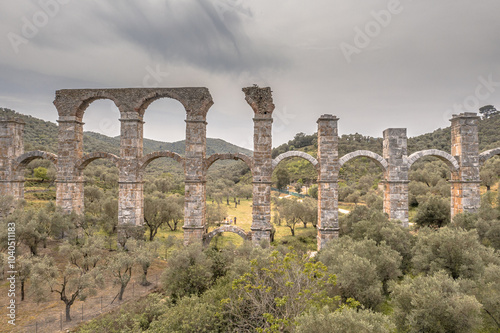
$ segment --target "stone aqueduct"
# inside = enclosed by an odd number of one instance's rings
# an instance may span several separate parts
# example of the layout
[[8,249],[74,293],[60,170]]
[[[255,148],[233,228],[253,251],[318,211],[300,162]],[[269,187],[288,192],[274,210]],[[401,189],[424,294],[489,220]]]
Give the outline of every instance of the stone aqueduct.
[[[263,241],[269,242],[271,227],[271,175],[279,162],[288,158],[299,157],[311,162],[318,172],[318,185],[319,189],[317,237],[319,249],[338,236],[338,176],[340,167],[350,160],[359,157],[366,157],[378,164],[384,173],[384,210],[391,219],[402,221],[404,226],[408,226],[408,171],[413,163],[424,156],[434,156],[444,161],[451,171],[451,214],[478,209],[480,202],[480,187],[479,168],[486,160],[500,153],[500,147],[478,154],[478,118],[475,113],[455,114],[451,120],[452,143],[451,154],[435,149],[421,151],[408,156],[406,128],[393,128],[383,131],[383,156],[362,149],[338,158],[338,142],[337,117],[323,114],[318,120],[318,148],[317,159],[303,152],[291,151],[272,159],[272,129],[274,105],[270,88],[254,87],[243,88],[246,100],[254,112],[254,149],[252,157],[241,154],[216,154],[206,157],[206,114],[214,102],[207,88],[146,88],[61,90],[57,91],[54,103],[58,112],[58,154],[36,151],[23,153],[23,135],[24,123],[17,119],[0,119],[0,194],[22,198],[24,184],[23,169],[33,159],[46,159],[52,161],[57,167],[56,202],[66,211],[84,212],[83,170],[92,161],[98,159],[109,159],[119,168],[119,230],[141,229],[143,224],[143,170],[153,160],[163,157],[173,158],[183,166],[185,174],[185,205],[184,240],[185,244],[210,240],[217,232],[235,232],[257,244]],[[211,234],[205,235],[205,181],[207,170],[216,160],[240,159],[250,167],[253,179],[253,220],[250,233],[246,234],[242,230],[224,227]],[[143,156],[143,116],[148,106],[154,101],[162,98],[171,98],[180,102],[186,110],[186,150],[184,156],[168,151],[160,151]],[[119,110],[121,127],[120,157],[103,151],[83,155],[83,119],[85,111],[92,102],[99,99],[108,99],[113,101]]]

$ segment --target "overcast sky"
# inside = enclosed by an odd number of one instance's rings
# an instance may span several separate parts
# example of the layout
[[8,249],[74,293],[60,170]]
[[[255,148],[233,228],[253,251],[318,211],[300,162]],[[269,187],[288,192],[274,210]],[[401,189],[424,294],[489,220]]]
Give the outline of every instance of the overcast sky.
[[[286,0],[148,0],[93,1],[59,0],[3,1],[0,10],[0,106],[55,122],[58,113],[52,103],[55,90],[69,88],[114,88],[159,86],[164,87],[203,86],[209,88],[215,102],[208,114],[208,137],[219,138],[252,149],[253,112],[245,101],[241,88],[255,84],[272,87],[276,108],[274,114],[273,147],[286,142],[298,132],[313,133],[316,129],[316,119],[324,113],[339,116],[339,134],[358,133],[380,137],[384,129],[391,127],[406,127],[410,137],[450,125],[448,120],[455,112],[476,111],[479,106],[490,104],[500,107],[500,1],[496,0],[400,0],[314,0],[308,1]],[[164,99],[151,104],[145,115],[145,137],[165,141],[184,140],[184,111],[179,102]],[[114,136],[119,134],[118,110],[110,101],[96,101],[86,110],[84,129]]]

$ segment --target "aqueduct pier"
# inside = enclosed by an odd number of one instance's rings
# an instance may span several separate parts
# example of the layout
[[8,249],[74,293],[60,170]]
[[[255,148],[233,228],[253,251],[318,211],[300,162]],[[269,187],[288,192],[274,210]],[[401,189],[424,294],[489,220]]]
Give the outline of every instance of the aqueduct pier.
[[[242,154],[216,154],[206,157],[206,114],[214,102],[207,88],[139,88],[117,89],[74,89],[57,91],[54,103],[58,112],[58,155],[41,151],[24,152],[23,143],[24,123],[18,119],[0,119],[0,195],[11,195],[18,199],[23,198],[24,179],[23,172],[26,165],[34,159],[47,159],[54,163],[57,169],[56,190],[56,201],[66,212],[84,213],[83,170],[92,161],[98,159],[109,159],[119,168],[119,229],[142,231],[143,221],[143,173],[146,166],[155,159],[165,157],[174,159],[182,165],[185,175],[184,244],[206,241],[205,226],[206,173],[211,164],[218,160],[240,159],[250,167],[253,179],[253,204],[251,233],[245,234],[240,230],[219,230],[218,232],[235,232],[257,244],[269,242],[271,227],[271,179],[274,168],[283,160],[297,156],[311,162],[318,172],[318,249],[324,248],[325,244],[338,236],[338,178],[340,166],[352,159],[365,156],[375,162],[384,173],[384,210],[391,219],[399,220],[404,226],[408,226],[408,170],[414,162],[425,156],[434,156],[444,161],[451,171],[451,214],[478,210],[480,203],[480,167],[487,159],[500,154],[500,148],[489,150],[480,154],[478,144],[478,116],[474,113],[464,113],[451,117],[451,153],[433,149],[416,152],[408,156],[406,128],[391,128],[383,131],[383,156],[364,150],[355,151],[338,158],[338,118],[332,115],[323,115],[318,120],[318,147],[317,158],[302,152],[290,151],[272,159],[272,129],[274,105],[270,88],[254,87],[243,88],[246,100],[254,112],[254,142],[253,157]],[[168,150],[143,155],[143,117],[148,105],[161,98],[171,98],[180,102],[186,110],[186,148],[184,157]],[[110,99],[120,111],[121,132],[120,139],[120,157],[106,152],[83,153],[83,119],[85,111],[92,102],[99,99]]]

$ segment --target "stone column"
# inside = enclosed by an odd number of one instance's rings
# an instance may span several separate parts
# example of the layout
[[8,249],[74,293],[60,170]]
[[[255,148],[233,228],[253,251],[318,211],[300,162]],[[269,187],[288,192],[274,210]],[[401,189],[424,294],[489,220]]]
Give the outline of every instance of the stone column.
[[16,118],[12,119],[1,118],[0,121],[0,195],[5,196],[9,195],[14,197],[16,200],[24,198],[24,181],[23,170],[16,172],[13,168],[13,164],[16,158],[24,153],[23,133],[25,123],[21,120]]
[[383,133],[383,156],[387,161],[389,166],[385,173],[384,196],[384,212],[388,214],[390,219],[394,220],[398,220],[402,222],[402,226],[408,227],[408,186],[409,182],[408,177],[407,150],[407,136],[405,128],[392,128],[386,129]]
[[122,105],[120,109],[121,116],[120,121],[121,125],[120,140],[119,186],[118,213],[119,243],[122,244],[126,238],[132,237],[137,238],[142,238],[144,233],[143,196],[143,181],[138,170],[138,161],[143,155],[143,120],[139,113],[128,106]]
[[252,172],[253,178],[253,193],[252,216],[252,241],[254,245],[269,244],[270,240],[271,226],[271,207],[272,161],[272,125],[273,121],[272,116],[275,107],[273,103],[271,88],[260,88],[255,86],[242,89],[245,94],[246,101],[252,108],[255,114],[254,120],[254,141],[253,164]]
[[56,188],[56,203],[60,206],[67,212],[73,211],[81,215],[84,211],[83,188],[83,176],[76,173],[75,168],[75,162],[83,156],[83,122],[76,116],[66,115],[68,116],[59,116],[58,137],[58,158]]
[[193,243],[202,242],[206,226],[206,220],[205,216],[206,210],[206,181],[204,167],[204,162],[206,155],[206,114],[187,111],[186,127],[185,174],[185,202],[184,233],[184,244],[188,245]]
[[452,172],[451,215],[452,219],[457,214],[463,212],[474,212],[478,210],[480,206],[480,180],[478,125],[479,117],[474,113],[465,112],[458,115],[453,115],[451,122],[451,138],[452,142],[451,149],[451,155],[456,158],[460,166],[459,172]]
[[323,248],[332,240],[339,237],[338,210],[338,176],[340,168],[338,154],[338,132],[337,123],[339,118],[327,114],[321,116],[318,120],[318,160],[320,167],[318,178],[318,223],[317,227],[318,231],[317,241],[318,251]]

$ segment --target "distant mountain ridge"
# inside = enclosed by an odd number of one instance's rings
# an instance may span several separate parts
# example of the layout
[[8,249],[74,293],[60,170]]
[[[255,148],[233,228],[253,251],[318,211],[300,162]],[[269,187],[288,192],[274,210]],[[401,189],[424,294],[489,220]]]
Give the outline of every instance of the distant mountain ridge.
[[[0,108],[0,117],[11,118],[16,117],[26,122],[24,136],[25,151],[38,150],[45,150],[57,154],[57,141],[58,129],[57,124],[28,115],[24,115],[10,109]],[[106,152],[119,155],[120,147],[120,137],[111,137],[101,134],[93,132],[84,132],[84,153],[97,152]],[[185,150],[185,140],[174,142],[163,142],[144,138],[143,143],[144,155],[156,151],[172,151],[184,156]],[[216,153],[242,153],[252,157],[253,151],[229,143],[221,139],[207,138],[207,156]]]
[[[24,115],[5,108],[0,108],[0,117],[16,117],[26,121],[24,139],[26,151],[35,150],[46,150],[57,154],[57,125],[51,122],[42,120],[28,115]],[[437,149],[450,152],[451,142],[451,131],[450,127],[436,129],[435,131],[414,137],[408,138],[408,154],[425,149]],[[382,155],[382,138],[369,137],[357,134],[342,135],[339,139],[339,156],[356,150],[365,149]],[[479,151],[500,147],[500,114],[479,121]],[[120,141],[119,137],[109,137],[102,134],[91,132],[84,132],[84,149],[86,153],[99,151],[112,153],[118,155]],[[252,151],[232,144],[220,139],[207,138],[207,156],[216,153],[242,153],[252,156]],[[144,139],[144,154],[156,151],[169,150],[183,155],[185,151],[185,140],[170,143],[147,139]],[[274,155],[299,148],[301,146],[292,146],[292,140],[274,149]],[[299,133],[294,141],[300,136],[311,137],[309,141],[314,141],[315,137]]]

